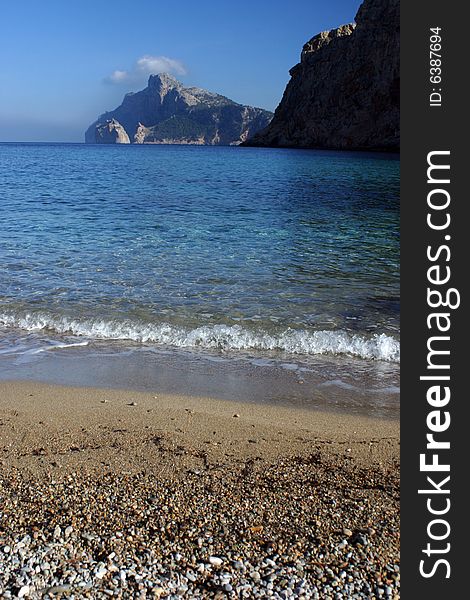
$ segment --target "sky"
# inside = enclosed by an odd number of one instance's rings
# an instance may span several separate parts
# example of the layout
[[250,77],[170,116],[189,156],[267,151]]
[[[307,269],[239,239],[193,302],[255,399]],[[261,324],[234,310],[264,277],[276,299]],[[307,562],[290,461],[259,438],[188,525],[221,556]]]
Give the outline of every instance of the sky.
[[319,32],[353,21],[359,5],[360,0],[180,0],[176,2],[151,0],[2,0],[0,27],[0,141],[49,141],[82,142],[85,130],[101,113],[118,107],[125,93],[145,88],[149,73],[170,72],[185,85],[201,87],[222,94],[240,103],[275,110],[289,79],[289,69],[298,62],[302,45]]

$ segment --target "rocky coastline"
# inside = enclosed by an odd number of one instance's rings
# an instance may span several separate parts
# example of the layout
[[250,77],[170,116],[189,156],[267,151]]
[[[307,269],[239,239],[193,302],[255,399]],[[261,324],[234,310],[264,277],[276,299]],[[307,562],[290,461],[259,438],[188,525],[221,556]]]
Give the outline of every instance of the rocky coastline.
[[244,145],[253,146],[319,148],[346,150],[374,150],[398,152],[400,143],[399,110],[399,0],[365,0],[358,10],[354,23],[320,33],[307,42],[302,49],[300,62],[290,70],[291,78],[272,120],[268,126],[248,140]]

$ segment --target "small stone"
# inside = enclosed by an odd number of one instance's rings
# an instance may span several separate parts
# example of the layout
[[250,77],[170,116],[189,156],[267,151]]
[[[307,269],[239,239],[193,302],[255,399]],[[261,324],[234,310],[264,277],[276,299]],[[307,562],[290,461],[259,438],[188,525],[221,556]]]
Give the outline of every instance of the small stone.
[[233,416],[233,418],[238,418],[241,416],[237,413],[236,412]]
[[271,567],[275,567],[277,566],[275,562],[272,559],[266,558],[265,561],[266,564]]
[[129,406],[137,406],[137,402],[133,401],[129,403]]
[[30,591],[29,585],[25,585],[21,587],[18,593],[18,598],[22,598],[29,595],[29,591]]
[[367,537],[364,534],[360,533],[356,533],[353,538],[352,543],[355,544],[359,544],[363,546],[366,546],[368,543]]
[[68,592],[70,590],[72,586],[68,584],[63,584],[65,585],[60,585],[51,587],[47,589],[47,594],[60,594]]
[[214,566],[221,566],[223,562],[224,561],[220,558],[216,556],[210,556],[209,559],[209,563]]
[[68,526],[64,531],[64,534],[67,539],[70,535],[71,535],[73,531],[73,527],[72,526]]
[[96,577],[99,579],[103,579],[103,578],[107,573],[107,569],[103,567],[102,567],[95,573],[95,577]]

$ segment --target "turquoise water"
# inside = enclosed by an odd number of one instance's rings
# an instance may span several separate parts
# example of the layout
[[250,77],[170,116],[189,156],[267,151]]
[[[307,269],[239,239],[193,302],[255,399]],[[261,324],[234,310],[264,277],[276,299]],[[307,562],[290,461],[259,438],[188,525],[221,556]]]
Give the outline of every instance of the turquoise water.
[[4,144],[0,146],[1,207],[0,240],[0,353],[17,356],[46,348],[82,345],[112,348],[186,349],[239,358],[244,352],[261,359],[303,361],[322,356],[398,364],[399,353],[399,163],[396,157],[350,153],[221,147],[149,146],[102,146],[51,144]]

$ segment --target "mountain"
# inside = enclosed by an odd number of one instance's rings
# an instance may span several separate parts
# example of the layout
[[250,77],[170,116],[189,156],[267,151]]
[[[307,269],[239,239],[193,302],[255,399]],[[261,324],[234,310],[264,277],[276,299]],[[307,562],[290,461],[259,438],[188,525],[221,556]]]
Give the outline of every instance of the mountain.
[[272,113],[266,110],[242,105],[218,94],[194,87],[187,88],[169,74],[150,75],[147,88],[135,93],[128,93],[119,107],[100,116],[86,131],[84,140],[88,143],[140,143],[173,144],[229,145],[235,145],[244,141],[268,124],[272,117]]
[[302,50],[300,63],[290,70],[291,78],[272,120],[268,126],[243,145],[283,147],[318,147],[336,149],[362,149],[398,151],[399,144],[399,0],[365,0],[358,10],[354,23],[318,34],[305,44]]

